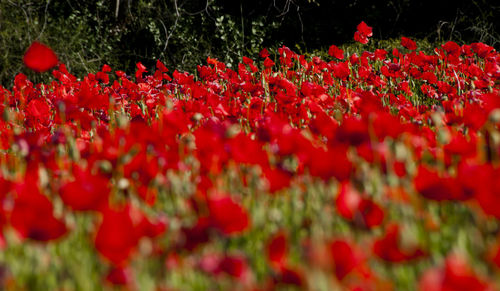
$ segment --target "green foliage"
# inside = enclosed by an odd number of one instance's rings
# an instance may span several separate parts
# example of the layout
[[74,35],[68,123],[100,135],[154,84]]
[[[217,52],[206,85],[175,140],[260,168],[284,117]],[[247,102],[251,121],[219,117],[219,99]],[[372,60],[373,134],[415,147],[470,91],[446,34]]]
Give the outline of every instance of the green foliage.
[[[20,72],[27,74],[30,79],[37,82],[50,80],[50,73],[35,74],[23,67],[22,58],[25,51],[35,39],[50,46],[58,55],[61,62],[67,65],[69,71],[78,76],[98,71],[103,64],[108,64],[114,68],[133,73],[136,62],[142,62],[151,69],[157,59],[163,60],[170,69],[195,70],[197,65],[205,62],[208,56],[216,57],[223,61],[235,64],[244,55],[256,55],[263,45],[269,30],[277,27],[277,22],[268,23],[263,15],[253,19],[247,19],[242,15],[238,17],[225,14],[214,0],[203,3],[196,1],[122,1],[88,1],[79,2],[40,0],[31,1],[24,0],[16,2],[0,1],[0,48],[3,53],[0,57],[0,84],[6,87],[11,87],[15,75]],[[115,3],[120,3],[117,11]]]
[[120,31],[106,29],[106,23],[107,19],[105,1],[96,1],[94,7],[79,6],[69,9],[60,3],[56,2],[38,0],[32,1],[4,1],[0,1],[0,46],[2,53],[0,57],[0,84],[11,87],[14,75],[20,72],[27,74],[30,79],[36,82],[49,79],[50,72],[41,75],[35,74],[23,67],[22,58],[25,51],[33,41],[37,40],[47,44],[55,50],[61,62],[66,64],[69,71],[77,75],[82,75],[88,72],[98,70],[103,63],[118,63],[113,50],[116,45],[115,35]]

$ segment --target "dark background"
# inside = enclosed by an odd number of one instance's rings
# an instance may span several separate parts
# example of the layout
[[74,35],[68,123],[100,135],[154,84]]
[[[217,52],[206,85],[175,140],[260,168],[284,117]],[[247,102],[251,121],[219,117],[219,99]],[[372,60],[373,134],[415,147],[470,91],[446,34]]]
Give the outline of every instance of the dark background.
[[9,88],[16,73],[24,72],[34,81],[45,80],[50,77],[49,72],[37,76],[22,66],[22,56],[32,41],[38,40],[52,47],[71,72],[80,77],[89,72],[94,72],[107,62],[114,70],[135,71],[135,63],[140,61],[152,69],[156,59],[161,59],[171,70],[178,69],[193,72],[198,64],[204,64],[207,56],[215,57],[230,64],[237,64],[242,56],[256,57],[262,47],[275,48],[283,44],[300,53],[308,53],[325,49],[332,44],[340,45],[352,43],[356,25],[362,21],[373,27],[374,36],[371,45],[376,45],[376,40],[399,39],[401,35],[436,44],[451,40],[461,44],[482,41],[499,49],[500,37],[498,33],[500,1],[439,1],[435,0],[413,1],[404,0],[386,1],[372,1],[270,0],[266,1],[220,0],[203,1],[193,0],[110,0],[88,1],[52,0],[0,0],[0,84]]

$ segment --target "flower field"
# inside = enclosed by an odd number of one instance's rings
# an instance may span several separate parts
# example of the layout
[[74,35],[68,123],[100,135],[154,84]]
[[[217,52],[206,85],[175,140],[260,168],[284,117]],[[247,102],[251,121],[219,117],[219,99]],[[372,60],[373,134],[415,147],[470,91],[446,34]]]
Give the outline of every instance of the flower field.
[[[451,290],[496,290],[500,289],[500,55],[491,47],[480,42],[461,46],[451,41],[424,53],[413,40],[403,37],[398,47],[353,53],[331,45],[328,58],[304,57],[283,46],[272,54],[265,48],[257,61],[246,57],[235,69],[210,57],[195,75],[167,69],[159,60],[153,72],[138,62],[134,77],[104,65],[100,71],[80,79],[70,73],[50,48],[35,42],[23,58],[26,66],[39,73],[54,68],[51,84],[32,84],[23,73],[16,76],[12,90],[0,88],[0,289],[13,290]],[[364,45],[372,35],[371,27],[362,22],[353,38]]]

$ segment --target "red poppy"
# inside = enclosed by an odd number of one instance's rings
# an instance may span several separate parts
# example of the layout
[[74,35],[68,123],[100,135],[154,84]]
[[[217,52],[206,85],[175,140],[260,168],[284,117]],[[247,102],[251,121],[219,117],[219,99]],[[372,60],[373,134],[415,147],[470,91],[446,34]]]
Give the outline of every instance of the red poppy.
[[297,268],[293,268],[289,266],[285,266],[281,267],[274,281],[278,284],[282,284],[298,286],[302,286],[305,284],[305,280],[303,272],[299,269]]
[[370,38],[373,34],[372,31],[372,27],[370,27],[363,21],[357,26],[357,30],[354,35],[354,40],[363,44],[367,44],[369,40],[369,36]]
[[37,72],[44,72],[57,65],[58,61],[56,54],[47,46],[39,42],[35,41],[31,45],[26,52],[23,58],[24,64],[29,68]]
[[446,174],[439,175],[437,171],[426,166],[420,165],[416,176],[414,180],[414,184],[417,191],[426,198],[438,201],[447,200],[463,200],[469,198],[464,193],[456,179]]
[[401,45],[406,48],[410,50],[416,50],[417,48],[416,42],[412,40],[409,38],[403,36],[401,39]]
[[108,179],[99,175],[94,175],[90,173],[89,169],[84,170],[77,166],[73,167],[73,173],[75,177],[75,180],[67,183],[62,186],[60,190],[60,196],[64,203],[74,210],[84,211],[87,210],[99,210],[104,209],[107,205],[110,191]]
[[168,71],[168,68],[159,60],[157,60],[156,65],[156,67],[160,72],[164,73]]
[[350,176],[354,166],[347,156],[347,147],[343,145],[333,145],[327,150],[320,148],[314,148],[311,146],[307,153],[306,165],[309,169],[310,174],[315,177],[319,177],[325,181],[335,177],[338,181],[346,181]]
[[336,276],[338,280],[341,280],[358,267],[363,263],[364,259],[360,249],[355,245],[346,240],[342,239],[338,239],[333,241],[330,245],[330,252],[331,256],[334,266],[334,271]]
[[51,202],[46,196],[41,193],[36,184],[36,181],[31,180],[16,186],[18,196],[14,201],[14,205],[10,217],[10,223],[15,230],[24,238],[28,238],[40,241],[49,241],[59,238],[64,235],[67,231],[65,224],[59,219],[54,216],[53,211],[53,206]]
[[132,281],[132,277],[131,270],[125,267],[117,267],[113,266],[109,271],[105,279],[109,282],[115,285],[126,285],[131,283]]
[[231,255],[226,255],[219,263],[218,267],[218,271],[223,272],[231,276],[239,279],[243,281],[247,279],[249,275],[250,269],[246,260],[243,256]]
[[278,269],[285,264],[288,251],[288,244],[286,235],[282,230],[273,236],[270,240],[267,245],[267,257],[272,266]]
[[275,193],[280,190],[290,186],[291,182],[292,175],[288,172],[279,168],[275,168],[265,167],[263,170],[264,176],[267,181],[268,181],[269,187],[269,192],[271,193]]
[[265,48],[261,50],[259,54],[260,57],[262,58],[266,58],[270,55],[267,49],[268,48]]
[[357,31],[358,31],[367,37],[371,37],[372,35],[372,27],[368,26],[363,20],[357,27]]
[[336,46],[335,45],[331,45],[328,51],[328,53],[329,55],[334,57],[340,60],[344,59],[344,51]]
[[118,210],[111,209],[109,208],[103,211],[102,220],[98,228],[95,240],[95,247],[104,257],[117,266],[123,266],[128,260],[133,251],[136,246],[138,241],[130,213],[130,205]]
[[213,225],[224,234],[231,235],[240,233],[246,230],[250,225],[250,221],[246,210],[240,205],[233,201],[231,197],[223,194],[215,193],[209,198],[208,205],[210,211],[210,215]]
[[335,202],[336,204],[336,208],[340,215],[346,219],[356,223],[360,223],[362,227],[371,228],[380,225],[383,221],[385,215],[381,207],[369,198],[363,198],[360,193],[355,190],[349,183],[344,183],[340,189]]
[[52,122],[52,114],[50,106],[46,102],[41,99],[32,99],[26,107],[26,127],[32,127],[37,129],[41,129],[41,128],[50,126]]
[[192,251],[198,246],[209,241],[210,237],[209,234],[210,226],[210,219],[207,217],[200,217],[194,225],[190,227],[185,227],[181,229],[183,236],[183,240],[180,246],[188,251]]
[[397,263],[398,262],[408,261],[424,256],[425,253],[419,248],[407,249],[401,249],[399,241],[399,227],[396,223],[386,227],[385,235],[381,238],[375,241],[373,248],[374,253],[380,258],[386,261],[393,262]]
[[139,62],[136,64],[137,70],[135,74],[135,75],[137,82],[138,82],[142,81],[142,77],[145,72],[149,72],[145,69],[147,68],[140,62]]
[[243,283],[248,283],[251,275],[251,271],[247,261],[245,257],[241,255],[228,254],[223,256],[219,254],[206,254],[199,260],[199,268],[203,271],[218,276],[225,274],[230,276],[234,278]]
[[264,61],[264,66],[265,68],[269,68],[273,66],[274,66],[275,63],[268,57],[266,57]]
[[451,255],[446,259],[444,267],[433,268],[426,271],[420,279],[419,286],[419,290],[424,291],[446,291],[450,290],[461,291],[471,290],[484,291],[493,291],[494,287],[491,283],[481,278],[471,269],[469,264],[461,257],[457,255]]
[[[475,196],[476,200],[482,209],[486,214],[491,215],[500,220],[500,209],[498,206],[500,202],[500,179],[498,179],[500,173],[500,169],[496,169],[492,170],[492,168],[487,166],[483,166],[473,172],[475,175],[469,178],[475,181],[473,188],[475,191]],[[479,183],[484,181],[484,184]]]

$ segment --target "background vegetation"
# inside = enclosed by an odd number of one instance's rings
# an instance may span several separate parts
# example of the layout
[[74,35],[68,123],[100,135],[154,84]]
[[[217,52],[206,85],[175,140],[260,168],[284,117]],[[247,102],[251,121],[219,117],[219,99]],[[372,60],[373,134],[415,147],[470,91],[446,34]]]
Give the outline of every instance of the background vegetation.
[[332,44],[338,45],[351,42],[356,25],[362,20],[373,26],[375,39],[399,38],[402,34],[432,43],[453,40],[460,43],[481,41],[498,48],[500,41],[498,30],[499,4],[484,0],[469,1],[433,0],[416,1],[402,0],[385,1],[349,0],[332,1],[310,0],[257,0],[253,1],[235,0],[112,0],[86,1],[49,0],[1,0],[0,8],[0,85],[11,87],[15,74],[22,72],[35,81],[47,80],[51,74],[34,75],[22,66],[22,56],[31,42],[38,40],[51,46],[72,73],[78,76],[98,70],[105,62],[114,68],[130,72],[134,71],[136,62],[140,61],[149,68],[160,58],[171,69],[194,71],[196,65],[205,63],[207,55],[231,64],[237,63],[243,55],[253,57],[264,47],[276,47],[285,45],[301,53],[322,49]]

